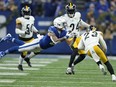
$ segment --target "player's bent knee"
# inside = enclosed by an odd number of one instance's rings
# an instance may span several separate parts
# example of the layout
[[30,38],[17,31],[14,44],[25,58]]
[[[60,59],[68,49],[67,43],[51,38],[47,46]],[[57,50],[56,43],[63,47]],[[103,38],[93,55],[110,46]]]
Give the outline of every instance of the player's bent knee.
[[21,53],[21,57],[24,58],[26,57],[27,53],[27,51],[25,51]]

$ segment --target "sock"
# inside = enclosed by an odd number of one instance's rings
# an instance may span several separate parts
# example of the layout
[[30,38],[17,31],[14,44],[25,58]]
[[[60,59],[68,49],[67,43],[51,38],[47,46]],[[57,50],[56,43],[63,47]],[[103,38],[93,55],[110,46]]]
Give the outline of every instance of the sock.
[[107,68],[111,75],[114,74],[114,71],[112,66],[108,60],[105,64]]
[[78,58],[74,61],[74,65],[78,64],[80,62],[85,59],[86,54],[80,54]]
[[19,60],[19,65],[22,65],[23,64],[23,60],[24,60],[20,55]]
[[70,68],[72,66],[72,62],[73,63],[78,51],[78,49],[74,48],[70,58],[69,65]]
[[99,67],[100,63],[102,65],[101,61],[97,61],[99,62],[96,62]]

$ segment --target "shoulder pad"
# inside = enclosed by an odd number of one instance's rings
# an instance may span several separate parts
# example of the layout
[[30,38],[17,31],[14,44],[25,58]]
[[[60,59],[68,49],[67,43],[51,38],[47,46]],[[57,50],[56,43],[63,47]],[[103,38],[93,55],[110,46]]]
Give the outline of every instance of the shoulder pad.
[[16,20],[16,24],[21,24],[21,18],[17,18]]
[[30,16],[31,21],[32,20],[34,20],[36,19],[32,16]]
[[81,13],[80,12],[76,12],[75,15],[79,17],[81,17]]

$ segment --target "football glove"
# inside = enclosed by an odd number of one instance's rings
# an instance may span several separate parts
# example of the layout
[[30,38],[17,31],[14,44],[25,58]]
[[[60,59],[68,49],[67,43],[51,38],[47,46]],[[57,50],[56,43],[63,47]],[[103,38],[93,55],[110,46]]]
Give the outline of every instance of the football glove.
[[89,30],[96,31],[96,26],[95,28],[92,24],[89,28],[91,29]]
[[37,34],[37,37],[39,40],[43,38],[45,36],[43,35]]

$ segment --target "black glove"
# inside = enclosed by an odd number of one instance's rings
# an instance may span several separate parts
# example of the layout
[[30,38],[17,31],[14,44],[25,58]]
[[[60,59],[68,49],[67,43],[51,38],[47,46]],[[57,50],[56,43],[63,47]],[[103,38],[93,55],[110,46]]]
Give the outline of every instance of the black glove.
[[89,30],[96,31],[96,27],[92,25],[91,24],[89,28],[91,29]]

